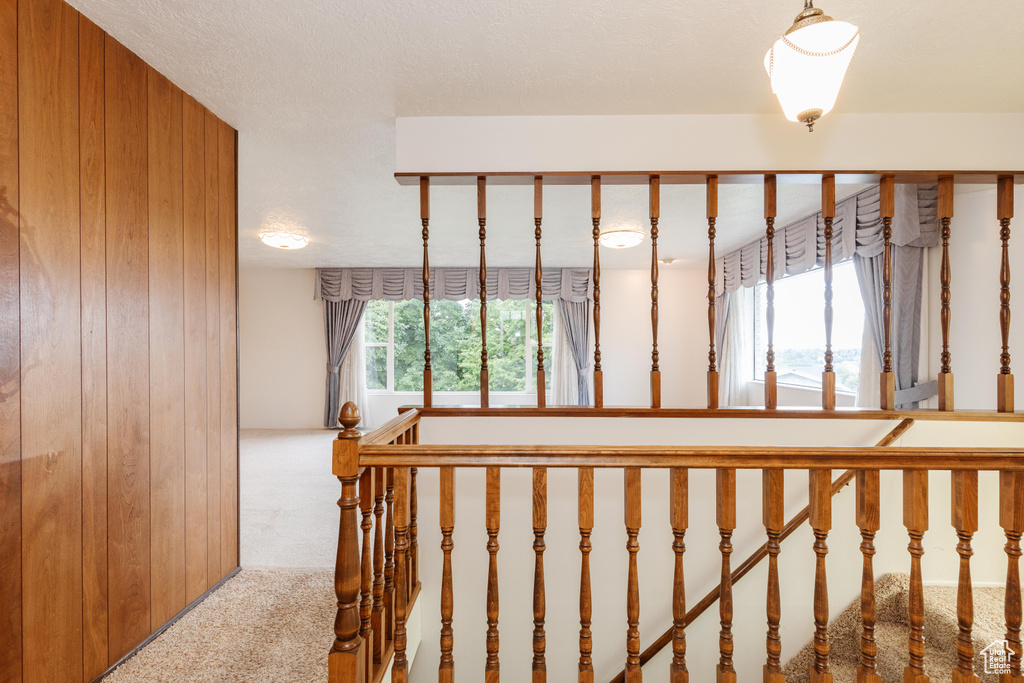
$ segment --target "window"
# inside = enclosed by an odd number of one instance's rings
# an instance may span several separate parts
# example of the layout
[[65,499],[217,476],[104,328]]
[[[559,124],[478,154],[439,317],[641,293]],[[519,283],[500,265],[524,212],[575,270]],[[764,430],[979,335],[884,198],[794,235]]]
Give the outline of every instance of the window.
[[[367,388],[371,391],[416,392],[423,390],[423,362],[424,340],[423,305],[421,301],[369,301],[364,318],[366,345]],[[479,391],[481,359],[480,308],[479,299],[458,301],[435,301],[431,303],[431,358],[434,392]],[[534,392],[537,347],[535,323],[536,302],[524,300],[491,300],[487,307],[488,368],[491,392]],[[550,389],[550,373],[553,303],[546,301],[542,303],[546,390]]]
[[[820,389],[824,362],[825,331],[824,318],[824,269],[818,268],[807,272],[777,280],[775,284],[775,319],[773,337],[776,370],[779,383]],[[833,267],[833,318],[832,344],[837,392],[856,393],[859,384],[861,347],[864,322],[864,308],[853,263],[848,261]],[[754,379],[762,379],[765,371],[767,346],[766,299],[767,284],[762,283],[755,286],[754,353]]]

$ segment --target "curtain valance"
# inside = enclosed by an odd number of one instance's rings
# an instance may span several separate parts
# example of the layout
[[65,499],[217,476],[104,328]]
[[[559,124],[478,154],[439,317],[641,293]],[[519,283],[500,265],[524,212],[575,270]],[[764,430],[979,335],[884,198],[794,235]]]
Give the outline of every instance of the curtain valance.
[[[855,253],[867,258],[882,253],[883,241],[878,187],[874,186],[836,204],[836,215],[833,221],[833,264],[851,258]],[[892,243],[897,246],[930,247],[938,243],[937,185],[896,185],[895,214],[892,225]],[[825,245],[823,217],[820,212],[776,230],[774,242],[775,269],[776,277],[801,273],[824,264]],[[767,267],[767,237],[761,238],[716,259],[716,294],[735,291],[742,287],[752,287],[764,279]]]
[[[360,300],[421,300],[423,291],[422,270],[415,268],[317,268],[314,298],[331,301]],[[542,293],[544,297],[578,302],[593,299],[593,288],[590,268],[573,269],[545,269],[542,274]],[[430,295],[432,300],[459,300],[477,298],[479,291],[479,270],[470,268],[437,268],[430,271]],[[533,299],[536,295],[535,270],[530,268],[498,268],[487,270],[488,299]]]

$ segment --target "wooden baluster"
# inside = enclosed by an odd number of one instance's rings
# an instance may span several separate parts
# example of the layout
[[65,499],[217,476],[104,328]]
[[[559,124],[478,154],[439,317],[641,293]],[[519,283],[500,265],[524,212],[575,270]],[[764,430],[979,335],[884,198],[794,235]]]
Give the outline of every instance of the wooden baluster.
[[395,540],[394,519],[395,497],[394,487],[395,473],[394,468],[387,468],[385,501],[387,506],[385,536],[384,594],[385,623],[384,625],[385,643],[394,643],[394,623],[396,591],[395,574]]
[[908,550],[911,555],[911,565],[909,599],[909,621],[910,625],[909,648],[909,665],[905,668],[904,679],[905,683],[927,683],[930,679],[924,672],[925,643],[924,638],[924,607],[923,582],[920,559],[924,553],[922,541],[928,526],[928,470],[906,470],[903,474],[903,502],[904,524],[907,529],[910,540]]
[[360,565],[358,527],[356,510],[360,502],[357,493],[357,484],[359,480],[359,433],[355,428],[361,419],[354,403],[348,402],[341,408],[339,421],[344,428],[333,443],[333,473],[341,483],[339,538],[335,574],[335,590],[337,598],[337,612],[334,626],[335,638],[329,654],[329,682],[334,683],[364,683],[366,679],[366,661],[364,640],[359,634],[360,622],[359,604],[360,592]]
[[1006,637],[1009,649],[1014,653],[1010,658],[1010,673],[1000,675],[999,683],[1019,683],[1024,680],[1021,668],[1022,643],[1021,638],[1022,611],[1019,560],[1022,554],[1021,547],[1021,538],[1024,531],[1024,472],[1015,472],[1001,471],[1000,476],[1000,524],[1004,530],[1007,541],[1005,548],[1008,561],[1005,589],[1005,617],[1007,630]]
[[941,226],[942,253],[940,272],[940,282],[942,351],[940,356],[941,368],[938,377],[938,409],[942,411],[954,411],[954,380],[951,368],[951,355],[949,349],[949,338],[951,318],[951,289],[951,272],[949,250],[949,243],[951,231],[950,226],[954,208],[954,185],[952,176],[939,177],[938,188],[938,215]]
[[861,640],[861,657],[857,672],[857,683],[883,683],[877,671],[877,648],[875,636],[876,610],[873,558],[875,554],[874,537],[880,526],[880,476],[878,470],[858,470],[856,477],[856,516],[862,539],[861,550],[863,557],[861,600],[862,631]]
[[455,485],[454,468],[450,466],[440,468],[440,526],[442,534],[441,548],[443,555],[442,580],[440,607],[441,615],[439,683],[454,683],[454,659],[453,655],[454,635],[452,626],[454,605],[453,590],[452,563],[451,555],[454,545],[452,538],[455,524]]
[[385,468],[373,468],[374,476],[374,503],[375,530],[373,570],[374,574],[373,585],[373,600],[371,618],[371,627],[373,638],[373,652],[374,672],[381,662],[385,645],[384,571],[384,518]]
[[642,672],[640,664],[640,635],[639,631],[640,603],[637,555],[639,548],[638,536],[641,525],[641,469],[637,467],[629,467],[624,470],[624,513],[627,536],[626,549],[628,553],[627,610],[626,659],[625,670],[627,683],[642,683]]
[[672,646],[673,654],[670,669],[670,683],[688,683],[689,679],[685,660],[686,650],[685,629],[686,621],[686,609],[683,556],[685,551],[684,535],[688,525],[688,470],[681,468],[672,468],[670,475],[670,521],[674,538],[672,546],[675,559],[673,579],[673,592],[672,611],[673,615]]
[[[414,467],[410,469],[410,544],[409,557],[410,565],[409,570],[410,580],[409,584],[410,596],[419,583],[418,576],[418,530],[417,521],[418,505],[417,480],[418,468]],[[413,438],[411,443],[415,443],[415,438]]]
[[594,356],[594,393],[595,407],[599,408],[603,407],[603,375],[601,363],[600,338],[600,254],[599,250],[601,210],[601,183],[600,176],[592,176],[592,233],[594,248],[593,281],[593,308],[595,345]]
[[822,179],[822,213],[824,224],[825,250],[824,275],[825,323],[825,344],[824,369],[822,377],[822,407],[826,410],[834,410],[836,406],[836,386],[833,362],[834,358],[832,349],[833,307],[833,270],[832,253],[833,225],[835,214],[835,175],[826,173]]
[[1000,372],[997,378],[997,411],[1002,412],[1014,412],[1014,381],[1011,373],[1009,345],[1010,319],[1010,262],[1009,253],[1010,223],[1013,216],[1013,200],[1014,188],[1012,175],[998,178],[997,197],[997,211],[1000,224],[1000,236],[1002,248],[1000,275],[1000,324],[1002,343],[1002,352],[1000,356]]
[[408,531],[409,519],[409,467],[394,468],[395,478],[395,512],[394,516],[395,532],[395,581],[396,585],[394,655],[391,676],[392,683],[406,683],[408,675],[408,664],[406,652],[407,644],[407,630],[406,623],[408,612],[409,592],[405,589],[408,581],[408,571],[407,552],[409,545]]
[[731,560],[732,549],[731,538],[736,526],[736,471],[732,469],[718,469],[716,473],[716,519],[720,534],[721,569],[720,598],[720,634],[719,638],[720,660],[716,670],[716,683],[736,683],[736,674],[733,664],[734,645],[732,632],[733,606]]
[[892,331],[892,290],[893,274],[891,238],[892,232],[892,222],[895,212],[895,193],[894,176],[886,175],[881,178],[879,186],[880,198],[880,215],[883,225],[883,326],[884,348],[882,361],[883,365],[880,377],[880,406],[882,410],[895,410],[895,376],[893,370]]
[[769,558],[767,597],[767,618],[768,628],[766,638],[767,661],[763,668],[763,683],[785,683],[785,678],[781,666],[781,637],[780,633],[781,605],[780,585],[778,567],[781,537],[785,527],[784,470],[767,469],[762,472],[762,501],[763,523],[768,538],[767,547]]
[[481,358],[480,401],[483,408],[489,407],[489,383],[487,337],[487,276],[485,243],[486,239],[486,176],[478,176],[477,181],[478,214],[480,249],[479,284],[481,335]]
[[592,657],[592,635],[591,630],[592,608],[591,582],[589,558],[592,548],[590,539],[594,521],[594,500],[593,493],[594,475],[593,468],[580,468],[578,475],[578,495],[581,565],[580,598],[580,626],[579,647],[580,651],[579,668],[579,683],[593,683],[594,677]]
[[978,529],[978,475],[976,471],[957,470],[951,473],[952,504],[951,519],[959,540],[957,549],[960,559],[957,599],[957,607],[959,634],[957,643],[958,663],[952,675],[952,683],[977,683],[979,679],[974,672],[974,650],[972,630],[974,617],[973,596],[971,578],[970,559],[973,554],[971,543],[973,535]]
[[533,468],[533,519],[535,562],[533,607],[534,617],[532,679],[533,683],[544,683],[546,679],[546,640],[545,627],[546,603],[543,554],[546,548],[544,539],[547,525],[547,470],[543,468]]
[[361,529],[363,533],[362,538],[360,624],[360,634],[364,643],[363,650],[366,661],[365,668],[367,674],[373,671],[373,651],[372,642],[373,638],[371,622],[372,608],[372,546],[371,539],[372,521],[371,517],[374,499],[373,482],[373,468],[366,467],[360,477],[359,488],[360,509],[362,518]]
[[654,174],[650,178],[650,214],[652,247],[651,268],[651,306],[652,340],[651,393],[651,408],[661,408],[661,376],[659,364],[658,339],[658,328],[659,316],[658,305],[659,293],[658,289],[659,281],[658,252],[657,246],[658,234],[658,225],[660,217],[660,177]]
[[499,597],[497,554],[499,549],[498,538],[500,523],[500,480],[501,468],[489,466],[486,470],[486,527],[488,539],[487,548],[489,555],[489,564],[486,607],[488,627],[486,637],[486,645],[487,653],[485,667],[485,682],[496,683],[499,679],[499,633],[498,629]]
[[810,668],[810,683],[832,683],[832,675],[829,671],[829,642],[827,630],[829,615],[827,581],[825,558],[828,551],[827,536],[831,526],[831,505],[832,489],[831,470],[810,470],[809,475],[810,523],[815,537],[814,550],[816,554],[816,565],[814,595],[814,620],[815,624],[814,645],[814,661]]
[[423,407],[432,407],[432,372],[430,338],[430,287],[429,283],[430,273],[428,248],[429,230],[429,176],[420,176],[420,203],[422,230],[423,250],[422,271],[424,312],[423,310],[425,338],[423,384]]
[[707,389],[708,395],[708,407],[714,409],[719,407],[719,375],[717,368],[716,337],[716,275],[715,252],[716,225],[718,210],[718,176],[708,176],[706,183],[706,196],[709,246],[708,271],[708,307],[709,345],[709,358]]
[[764,178],[764,204],[766,224],[767,254],[766,275],[766,309],[767,347],[765,379],[765,407],[769,409],[777,409],[777,375],[775,369],[775,356],[773,344],[775,313],[774,303],[775,293],[774,289],[775,273],[774,239],[775,231],[774,224],[777,213],[777,179],[775,175],[767,174]]
[[543,336],[543,282],[541,257],[543,185],[542,177],[537,175],[534,180],[535,230],[536,252],[535,275],[536,299],[537,347],[537,372],[536,376],[537,404],[540,408],[545,407],[546,399],[546,383],[544,365]]

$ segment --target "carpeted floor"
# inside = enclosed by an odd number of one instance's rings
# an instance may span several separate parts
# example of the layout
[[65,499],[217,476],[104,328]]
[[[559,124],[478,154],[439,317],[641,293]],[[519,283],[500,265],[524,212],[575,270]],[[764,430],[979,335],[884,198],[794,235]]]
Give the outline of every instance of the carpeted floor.
[[[907,659],[909,631],[908,612],[909,575],[903,574],[889,574],[876,581],[876,605],[877,611],[876,640],[878,648],[877,667],[883,681],[902,681]],[[956,638],[958,634],[955,587],[926,586],[925,591],[925,637],[926,647],[925,668],[933,683],[949,682],[956,662]],[[830,623],[828,631],[830,640],[830,667],[836,681],[855,681],[860,652],[860,605],[859,599]],[[996,675],[984,676],[980,651],[991,643],[1004,637],[1005,627],[1003,607],[1004,591],[1000,588],[974,588],[975,618],[973,632],[976,656],[975,667],[983,682],[996,680]],[[809,678],[809,668],[813,660],[813,642],[809,644],[784,666],[788,683],[806,683]]]

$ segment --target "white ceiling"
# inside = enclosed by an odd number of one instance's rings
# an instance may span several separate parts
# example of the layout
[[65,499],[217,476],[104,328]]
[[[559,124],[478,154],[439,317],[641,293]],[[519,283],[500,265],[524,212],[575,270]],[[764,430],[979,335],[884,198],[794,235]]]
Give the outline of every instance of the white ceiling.
[[[400,116],[461,115],[778,113],[762,64],[764,52],[803,6],[798,0],[670,1],[570,0],[70,0],[82,12],[239,130],[240,258],[243,264],[286,267],[416,265],[420,260],[418,190],[394,182],[394,117]],[[859,25],[863,36],[835,110],[850,113],[927,112],[1024,112],[1024,3],[1020,0],[899,2],[891,0],[819,0],[826,13]],[[589,187],[556,187],[546,191],[544,254],[548,265],[584,265],[590,261]],[[529,187],[493,187],[488,196],[488,262],[495,266],[532,264],[532,207]],[[473,187],[442,187],[432,194],[432,260],[435,265],[473,265],[478,257]],[[661,254],[686,261],[703,258],[705,232],[702,187],[663,187]],[[759,186],[722,186],[719,240],[722,249],[747,241],[762,225]],[[605,223],[646,221],[646,187],[605,187]],[[820,199],[816,186],[779,185],[780,224],[813,212]],[[255,234],[267,226],[289,226],[312,237],[311,246],[295,253],[260,245]],[[650,256],[639,249],[607,255],[606,268],[643,268]]]

